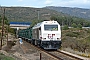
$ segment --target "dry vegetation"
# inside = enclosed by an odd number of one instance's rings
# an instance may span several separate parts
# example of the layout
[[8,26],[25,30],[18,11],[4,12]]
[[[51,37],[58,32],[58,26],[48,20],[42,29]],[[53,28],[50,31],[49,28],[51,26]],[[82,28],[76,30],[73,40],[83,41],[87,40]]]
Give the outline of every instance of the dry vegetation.
[[[81,30],[77,28],[71,28],[72,29],[64,30],[62,31],[62,46],[63,48],[69,48],[74,51],[82,52],[82,53],[89,53],[89,55],[90,55],[90,29],[82,29]],[[90,56],[89,57],[90,57]]]

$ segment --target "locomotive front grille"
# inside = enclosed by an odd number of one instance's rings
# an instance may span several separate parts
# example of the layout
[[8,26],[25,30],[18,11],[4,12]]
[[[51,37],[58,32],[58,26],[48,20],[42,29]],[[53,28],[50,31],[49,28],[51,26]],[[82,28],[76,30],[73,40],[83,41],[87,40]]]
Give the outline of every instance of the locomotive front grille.
[[42,41],[42,47],[45,49],[56,49],[60,48],[61,42],[62,41]]

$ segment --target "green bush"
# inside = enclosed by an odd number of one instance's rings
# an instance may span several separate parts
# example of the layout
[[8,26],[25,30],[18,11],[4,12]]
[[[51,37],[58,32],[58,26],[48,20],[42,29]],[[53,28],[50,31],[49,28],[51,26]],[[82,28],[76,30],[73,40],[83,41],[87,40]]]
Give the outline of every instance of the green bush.
[[90,29],[86,30],[88,32],[86,33],[90,33]]
[[3,55],[5,54],[0,53],[0,60],[16,60],[14,58]]
[[77,28],[77,26],[74,22],[72,25],[73,28]]
[[80,24],[78,24],[78,28],[82,28],[82,25]]
[[80,35],[80,33],[78,32],[72,32],[75,34]]
[[78,35],[77,34],[72,32],[69,32],[65,35],[68,36],[73,37],[77,37]]
[[7,30],[11,33],[15,34],[16,30],[12,28],[10,28]]
[[63,28],[63,30],[68,30],[69,29],[67,25],[66,24]]

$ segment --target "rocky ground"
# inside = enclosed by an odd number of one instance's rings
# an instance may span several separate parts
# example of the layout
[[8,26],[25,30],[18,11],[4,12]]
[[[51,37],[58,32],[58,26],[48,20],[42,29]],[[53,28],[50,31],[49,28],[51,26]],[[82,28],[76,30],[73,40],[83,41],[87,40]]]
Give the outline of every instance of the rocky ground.
[[[9,34],[9,36],[8,40],[9,40],[6,46],[5,44],[2,49],[1,51],[0,49],[0,52],[6,55],[7,56],[13,57],[15,60],[40,60],[40,55],[41,51],[36,50],[38,49],[33,49],[32,47],[28,46],[29,48],[29,52],[24,52],[23,49],[28,49],[23,47],[19,44],[19,39],[16,39],[13,35]],[[54,59],[50,57],[43,53],[42,54],[42,60],[54,60]],[[22,45],[25,46],[25,44]],[[32,49],[31,50],[31,48],[32,48]]]

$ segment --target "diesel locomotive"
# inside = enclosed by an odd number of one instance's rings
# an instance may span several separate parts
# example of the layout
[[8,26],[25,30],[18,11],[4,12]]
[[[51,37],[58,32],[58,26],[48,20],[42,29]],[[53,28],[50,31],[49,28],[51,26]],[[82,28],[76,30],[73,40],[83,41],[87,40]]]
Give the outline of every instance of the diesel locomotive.
[[44,49],[59,49],[61,46],[61,31],[60,24],[56,21],[42,21],[44,22],[37,23],[34,27],[20,30],[18,31],[18,35],[19,37],[24,39],[30,42],[35,45],[40,47]]

